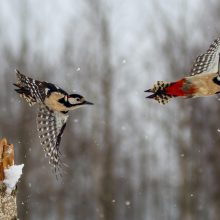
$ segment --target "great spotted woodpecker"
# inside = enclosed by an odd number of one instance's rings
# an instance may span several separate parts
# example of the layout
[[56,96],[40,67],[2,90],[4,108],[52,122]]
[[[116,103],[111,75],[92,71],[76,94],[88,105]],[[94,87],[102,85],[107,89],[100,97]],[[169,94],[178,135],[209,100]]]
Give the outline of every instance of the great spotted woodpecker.
[[200,97],[214,95],[220,92],[220,70],[219,65],[220,43],[220,37],[212,43],[206,53],[199,55],[194,63],[189,76],[181,79],[175,82],[166,83],[168,82],[159,81],[154,84],[153,88],[147,90],[144,92],[149,92],[154,93],[145,98],[151,98],[162,104],[166,104],[170,98],[177,97],[187,97],[185,98]]
[[14,85],[19,88],[14,90],[21,95],[28,103],[31,106],[37,103],[39,104],[39,108],[37,116],[37,128],[40,140],[40,142],[43,147],[46,156],[49,157],[49,163],[52,164],[56,171],[60,169],[61,164],[59,147],[61,140],[62,135],[65,128],[68,117],[67,113],[71,110],[74,110],[85,105],[93,105],[93,103],[86,101],[84,97],[78,94],[72,94],[70,95],[59,87],[53,84],[44,81],[40,81],[27,77],[21,73],[16,69],[15,71],[17,75],[18,82]]

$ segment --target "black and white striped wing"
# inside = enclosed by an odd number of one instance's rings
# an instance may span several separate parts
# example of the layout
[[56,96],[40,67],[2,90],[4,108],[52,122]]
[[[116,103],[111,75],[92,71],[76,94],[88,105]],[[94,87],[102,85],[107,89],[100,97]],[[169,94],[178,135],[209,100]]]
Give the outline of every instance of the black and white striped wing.
[[20,71],[16,69],[15,71],[17,76],[18,81],[16,82],[18,83],[14,84],[19,89],[15,89],[28,103],[31,107],[34,103],[41,102],[43,99],[41,89],[42,91],[42,82],[35,80],[20,73]]
[[208,73],[217,73],[218,71],[219,58],[220,48],[220,38],[218,38],[212,43],[206,53],[199,55],[194,63],[190,73],[191,76],[199,74]]
[[55,172],[59,168],[61,164],[59,147],[62,135],[65,128],[67,119],[68,119],[68,115],[59,112],[55,112],[48,109],[45,105],[42,104],[39,106],[39,110],[37,116],[37,127],[41,144],[42,145],[45,152],[45,155],[49,158],[49,162],[55,168]]

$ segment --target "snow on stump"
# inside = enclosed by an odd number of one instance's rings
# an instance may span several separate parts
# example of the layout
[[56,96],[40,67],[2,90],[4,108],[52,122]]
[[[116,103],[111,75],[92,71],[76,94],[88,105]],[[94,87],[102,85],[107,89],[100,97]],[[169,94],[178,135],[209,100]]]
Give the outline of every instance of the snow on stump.
[[17,219],[17,214],[16,193],[16,185],[22,173],[23,164],[18,166],[14,165],[14,147],[12,144],[8,144],[7,140],[4,138],[1,140],[0,138],[0,219],[3,220],[13,220]]

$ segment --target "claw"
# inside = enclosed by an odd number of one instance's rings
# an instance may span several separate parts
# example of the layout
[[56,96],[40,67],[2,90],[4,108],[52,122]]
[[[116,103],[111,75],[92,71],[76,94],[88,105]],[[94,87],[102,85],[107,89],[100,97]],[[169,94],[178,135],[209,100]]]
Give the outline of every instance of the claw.
[[150,95],[144,98],[155,98],[155,94],[151,94],[153,95]]
[[145,90],[144,92],[153,92],[152,89],[147,89],[149,90]]

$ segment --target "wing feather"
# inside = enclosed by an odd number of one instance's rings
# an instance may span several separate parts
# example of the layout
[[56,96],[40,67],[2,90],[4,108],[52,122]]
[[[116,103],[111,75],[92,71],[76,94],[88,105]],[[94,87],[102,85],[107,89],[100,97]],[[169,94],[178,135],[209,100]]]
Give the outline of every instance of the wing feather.
[[191,76],[199,74],[209,73],[213,73],[218,72],[219,55],[220,51],[220,38],[214,40],[213,43],[212,43],[206,53],[199,55],[194,63],[190,73]]
[[68,115],[59,112],[55,112],[47,108],[45,105],[41,104],[39,107],[39,110],[37,116],[37,127],[40,140],[42,146],[45,152],[46,157],[50,158],[49,159],[49,163],[56,169],[54,170],[59,169],[61,164],[60,157],[59,145],[60,145],[62,135],[65,128],[67,119],[68,119]]

